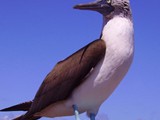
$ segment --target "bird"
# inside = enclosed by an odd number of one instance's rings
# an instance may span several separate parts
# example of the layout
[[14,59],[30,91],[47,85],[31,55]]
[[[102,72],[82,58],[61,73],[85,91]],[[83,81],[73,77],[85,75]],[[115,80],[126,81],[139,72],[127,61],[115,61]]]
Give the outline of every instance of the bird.
[[36,120],[42,117],[48,117],[50,118],[75,115],[75,120],[80,120],[79,114],[86,112],[86,113],[90,120],[95,120],[98,113],[100,107],[103,102],[107,100],[120,83],[128,71],[132,63],[134,55],[134,29],[130,4],[130,0],[95,0],[97,1],[81,4],[74,5],[74,9],[95,11],[101,14],[103,18],[102,29],[101,33],[99,38],[93,41],[79,50],[63,60],[58,62],[51,71],[45,78],[35,96],[33,100],[15,105],[1,110],[0,111],[26,111],[26,113],[12,120]]

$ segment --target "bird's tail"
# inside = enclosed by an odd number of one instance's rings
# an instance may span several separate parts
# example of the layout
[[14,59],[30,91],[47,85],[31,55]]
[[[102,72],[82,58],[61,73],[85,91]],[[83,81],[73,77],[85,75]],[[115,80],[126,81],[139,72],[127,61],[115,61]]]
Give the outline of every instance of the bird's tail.
[[[26,102],[15,105],[7,108],[5,108],[1,110],[0,111],[0,112],[15,111],[29,111],[30,108],[32,104],[32,101],[28,101],[30,102]],[[34,114],[29,114],[28,112],[24,115],[22,115],[16,118],[12,119],[13,120],[36,120],[40,118],[41,117],[36,117],[32,115]]]
[[28,101],[30,102],[26,102],[15,105],[7,108],[5,108],[1,110],[0,109],[1,112],[12,111],[28,111],[32,104],[32,101]]

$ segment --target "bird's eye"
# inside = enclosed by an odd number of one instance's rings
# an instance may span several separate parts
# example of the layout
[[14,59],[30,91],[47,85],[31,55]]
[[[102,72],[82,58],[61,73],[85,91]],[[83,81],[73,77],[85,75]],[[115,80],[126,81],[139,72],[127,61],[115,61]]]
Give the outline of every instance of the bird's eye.
[[105,1],[109,4],[111,4],[111,0],[107,0]]

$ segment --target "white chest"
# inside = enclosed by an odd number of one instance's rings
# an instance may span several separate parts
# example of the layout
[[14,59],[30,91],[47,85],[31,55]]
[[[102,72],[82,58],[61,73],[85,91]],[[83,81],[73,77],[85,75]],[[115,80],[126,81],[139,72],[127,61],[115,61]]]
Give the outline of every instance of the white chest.
[[108,79],[108,80],[112,78],[116,79],[117,81],[122,79],[125,74],[127,71],[132,61],[134,51],[133,30],[133,26],[132,22],[128,19],[119,17],[115,17],[106,24],[104,26],[102,39],[106,42],[106,47],[107,47],[105,56],[100,69],[99,75],[104,76],[105,78],[97,80],[95,83],[101,81]]

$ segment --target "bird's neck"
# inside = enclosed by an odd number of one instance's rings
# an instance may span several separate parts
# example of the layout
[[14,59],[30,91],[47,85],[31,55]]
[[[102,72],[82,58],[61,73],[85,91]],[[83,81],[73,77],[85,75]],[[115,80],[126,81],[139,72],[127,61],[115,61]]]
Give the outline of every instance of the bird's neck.
[[109,44],[121,43],[125,45],[128,44],[128,43],[133,45],[133,33],[134,33],[132,20],[126,17],[122,17],[117,15],[118,16],[114,16],[114,17],[109,19],[106,17],[103,18],[103,23],[102,34],[101,39],[103,39],[106,43],[106,44],[110,45]]

